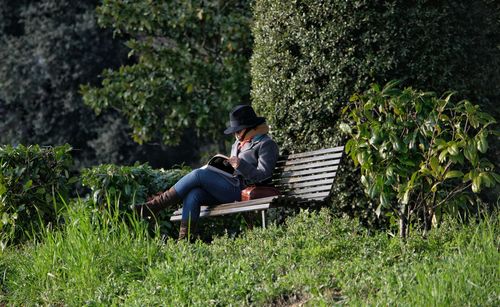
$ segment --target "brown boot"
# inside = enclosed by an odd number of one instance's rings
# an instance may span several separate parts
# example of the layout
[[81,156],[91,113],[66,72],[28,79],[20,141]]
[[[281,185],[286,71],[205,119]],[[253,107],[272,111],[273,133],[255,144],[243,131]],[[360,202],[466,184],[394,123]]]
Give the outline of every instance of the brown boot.
[[172,207],[179,203],[180,199],[177,193],[173,187],[170,189],[155,197],[149,201],[143,204],[138,205],[134,207],[135,211],[142,217],[147,219],[158,214],[158,213],[167,208]]
[[187,221],[181,220],[178,241],[180,241],[186,239],[186,238],[191,242],[195,240],[197,227],[197,221]]

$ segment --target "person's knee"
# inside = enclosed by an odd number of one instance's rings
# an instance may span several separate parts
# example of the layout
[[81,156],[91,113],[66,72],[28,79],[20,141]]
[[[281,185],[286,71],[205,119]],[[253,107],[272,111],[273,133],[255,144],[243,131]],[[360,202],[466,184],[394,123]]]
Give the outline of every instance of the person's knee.
[[196,169],[192,171],[198,179],[198,180],[202,181],[203,180],[207,180],[205,179],[210,178],[211,172],[210,170],[204,169]]

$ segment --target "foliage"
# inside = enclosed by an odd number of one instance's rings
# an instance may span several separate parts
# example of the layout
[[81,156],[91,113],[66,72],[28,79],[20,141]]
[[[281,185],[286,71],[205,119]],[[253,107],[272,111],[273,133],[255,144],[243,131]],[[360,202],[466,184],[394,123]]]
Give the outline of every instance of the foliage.
[[18,242],[26,239],[27,235],[38,234],[40,229],[51,223],[55,223],[58,211],[61,207],[60,198],[67,199],[70,186],[78,180],[74,177],[70,178],[68,171],[72,163],[70,152],[72,148],[68,145],[51,148],[42,148],[38,146],[27,146],[20,145],[15,148],[11,146],[0,146],[0,214],[1,218],[0,227],[1,234],[0,238],[2,245],[9,241]]
[[[253,105],[257,111],[266,116],[272,126],[273,136],[284,150],[299,151],[323,148],[343,143],[338,127],[342,111],[352,93],[363,91],[373,82],[383,84],[393,79],[403,79],[406,84],[418,89],[432,90],[440,93],[452,89],[457,92],[457,97],[465,97],[489,106],[497,104],[500,82],[500,42],[498,17],[500,13],[498,1],[485,0],[465,1],[453,0],[433,2],[421,0],[417,1],[379,1],[357,0],[350,1],[332,0],[321,1],[309,0],[256,0],[253,6],[254,18],[253,31],[255,42],[251,63]],[[363,198],[359,183],[359,175],[348,166],[336,178],[334,205],[348,209],[356,202],[362,212],[371,205]],[[489,108],[494,113],[496,108]]]
[[190,171],[190,167],[183,167],[175,169],[165,170],[161,169],[157,170],[152,168],[147,164],[139,164],[137,163],[133,166],[119,166],[107,164],[85,169],[82,169],[82,185],[90,189],[90,195],[94,204],[102,208],[108,207],[107,203],[109,199],[119,199],[120,207],[120,211],[127,211],[131,205],[145,202],[151,196],[166,190],[175,184],[179,179]]
[[460,305],[466,302],[472,305],[491,306],[498,305],[499,252],[498,247],[499,215],[468,225],[457,225],[448,221],[424,240],[419,236],[410,237],[405,243],[382,232],[368,233],[353,220],[332,218],[326,210],[318,214],[305,212],[287,220],[287,226],[254,230],[234,239],[222,236],[210,244],[167,241],[149,238],[143,224],[136,223],[134,228],[127,226],[116,216],[85,210],[83,205],[72,204],[66,218],[68,222],[63,230],[46,233],[46,237],[40,244],[28,245],[21,249],[6,249],[0,258],[0,267],[4,277],[1,281],[0,302],[10,305],[56,305],[202,305],[290,305],[294,304],[323,305],[343,304],[354,305]]
[[[92,207],[104,212],[117,209],[119,214],[123,219],[128,213],[132,213],[132,206],[142,203],[149,199],[173,186],[176,182],[190,171],[190,167],[183,167],[166,170],[160,169],[153,169],[147,164],[141,164],[137,163],[132,166],[120,166],[109,164],[102,165],[82,170],[81,178],[83,186],[87,187],[90,191],[87,198],[87,204]],[[157,223],[160,228],[162,235],[175,236],[176,232],[168,217],[172,212],[172,210],[164,210],[158,217]]]
[[100,24],[114,29],[115,34],[129,36],[127,45],[130,49],[129,56],[137,60],[135,64],[122,67],[118,70],[103,70],[104,79],[101,88],[86,86],[82,87],[85,102],[99,113],[105,109],[112,108],[117,109],[124,114],[133,130],[134,140],[141,143],[154,138],[162,137],[164,144],[178,144],[188,127],[204,137],[219,138],[229,110],[236,104],[249,103],[249,83],[248,62],[252,40],[250,30],[250,13],[248,1],[234,1],[202,0],[188,1],[174,0],[152,1],[144,0],[140,1],[106,0],[98,7],[99,20]]
[[481,111],[479,107],[466,100],[454,102],[452,93],[443,98],[438,98],[434,93],[418,91],[411,88],[397,89],[397,81],[391,81],[382,90],[376,83],[366,93],[353,95],[347,108],[349,123],[341,123],[341,129],[349,135],[350,139],[346,144],[346,151],[352,159],[361,169],[361,181],[365,192],[370,198],[378,200],[377,215],[388,209],[396,212],[400,218],[410,219],[413,215],[422,214],[428,230],[436,210],[449,211],[465,205],[470,199],[468,192],[478,193],[484,187],[493,188],[500,180],[500,176],[494,172],[494,165],[484,157],[488,150],[488,136],[494,134],[493,126],[496,122],[492,116]]
[[98,27],[95,8],[99,1],[69,1],[65,0],[21,1],[0,0],[0,127],[0,144],[22,144],[61,145],[68,142],[75,149],[73,153],[76,166],[93,164],[97,162],[118,163],[132,163],[145,152],[148,148],[139,148],[130,138],[126,121],[118,116],[116,111],[107,112],[97,117],[91,109],[85,106],[79,93],[79,86],[83,83],[97,84],[99,71],[107,67],[116,67],[126,60],[125,48],[121,46],[122,42],[112,39],[111,31],[104,31]]

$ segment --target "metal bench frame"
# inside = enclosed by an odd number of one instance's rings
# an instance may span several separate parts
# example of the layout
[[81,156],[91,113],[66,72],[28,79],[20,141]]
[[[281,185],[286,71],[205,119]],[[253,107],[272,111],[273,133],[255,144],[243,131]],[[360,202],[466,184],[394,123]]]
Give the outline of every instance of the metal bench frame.
[[[265,210],[272,208],[311,202],[323,202],[331,196],[331,188],[339,166],[343,154],[344,146],[337,147],[301,153],[280,156],[273,174],[273,184],[280,190],[282,194],[278,196],[269,197],[252,200],[221,204],[214,206],[202,206],[200,210],[200,218],[224,215],[252,211],[261,211],[263,224],[265,228]],[[174,212],[170,219],[172,221],[177,221],[181,220],[182,214],[182,207]]]

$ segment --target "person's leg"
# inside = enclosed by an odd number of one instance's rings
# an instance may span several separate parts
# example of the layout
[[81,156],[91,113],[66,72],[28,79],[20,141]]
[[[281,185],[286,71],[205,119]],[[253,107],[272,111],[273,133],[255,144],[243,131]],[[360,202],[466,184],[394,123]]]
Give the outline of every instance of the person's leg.
[[193,188],[186,196],[183,200],[182,219],[184,221],[198,221],[200,213],[200,208],[203,204],[208,206],[217,204],[219,202],[214,197],[203,189],[199,188]]
[[200,214],[200,209],[201,205],[213,205],[219,203],[214,197],[204,190],[200,188],[193,188],[184,198],[183,203],[182,216],[179,233],[179,240],[185,239],[187,236],[191,240],[195,238],[197,230],[197,225]]
[[175,191],[180,198],[185,199],[190,191],[196,188],[201,188],[213,197],[219,203],[223,203],[237,201],[241,200],[241,190],[239,186],[231,183],[221,174],[205,169],[196,169],[191,172],[179,180],[174,186]]
[[220,203],[236,201],[241,199],[241,190],[239,186],[232,183],[222,175],[212,171],[204,169],[196,169],[191,172],[179,180],[175,185],[165,192],[144,204],[136,206],[135,210],[143,217],[149,218],[153,215],[155,215],[164,209],[173,206],[186,197],[190,191],[196,188],[201,188],[207,192]]
[[179,240],[186,238],[191,231],[191,239],[193,238],[196,231],[198,219],[199,219],[201,205],[214,205],[226,202],[230,202],[241,199],[241,190],[239,186],[236,186],[218,173],[203,169],[197,169],[184,177],[173,186],[179,196],[183,198],[183,207],[181,223],[179,233]]
[[157,215],[161,211],[169,207],[173,207],[180,202],[180,198],[173,187],[171,188],[147,201],[148,202],[138,205],[134,206],[134,210],[143,218],[149,219]]

